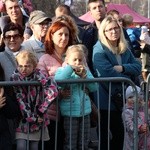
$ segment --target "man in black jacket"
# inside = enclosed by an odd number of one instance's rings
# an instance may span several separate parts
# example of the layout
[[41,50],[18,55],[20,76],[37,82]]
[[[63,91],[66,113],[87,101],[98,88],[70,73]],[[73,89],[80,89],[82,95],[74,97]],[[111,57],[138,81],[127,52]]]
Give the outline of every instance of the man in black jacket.
[[90,13],[94,20],[94,22],[89,25],[85,27],[85,31],[83,36],[82,43],[87,47],[88,51],[88,65],[90,69],[94,76],[94,74],[92,61],[93,47],[96,43],[98,39],[98,30],[101,23],[104,18],[105,18],[106,12],[105,2],[102,0],[89,0],[88,2],[88,6]]

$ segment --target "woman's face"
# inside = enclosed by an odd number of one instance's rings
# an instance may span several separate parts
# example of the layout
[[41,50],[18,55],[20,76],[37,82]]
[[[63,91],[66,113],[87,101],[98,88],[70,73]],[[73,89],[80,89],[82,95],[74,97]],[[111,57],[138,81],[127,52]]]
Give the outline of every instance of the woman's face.
[[104,31],[105,33],[106,38],[111,42],[117,42],[120,37],[120,29],[117,23],[116,22],[113,22],[109,23],[106,27]]
[[54,45],[55,49],[58,49],[56,48],[61,49],[65,49],[68,43],[69,39],[69,31],[67,27],[62,27],[62,28],[58,30],[54,33],[52,34],[52,38]]

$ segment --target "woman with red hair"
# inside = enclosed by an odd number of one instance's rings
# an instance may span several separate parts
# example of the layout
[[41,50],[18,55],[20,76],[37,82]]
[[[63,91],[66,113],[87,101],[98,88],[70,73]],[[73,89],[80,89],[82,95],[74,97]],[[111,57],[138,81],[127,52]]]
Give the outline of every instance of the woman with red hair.
[[[64,55],[68,46],[72,45],[73,43],[73,36],[71,33],[71,28],[67,25],[69,24],[59,21],[57,21],[53,23],[52,24],[49,28],[45,38],[45,46],[46,54],[43,55],[39,60],[38,68],[45,71],[49,76],[54,77],[57,68],[62,66]],[[47,146],[51,148],[51,150],[54,150],[55,148],[55,134],[56,122],[58,119],[58,129],[59,135],[57,141],[57,150],[62,150],[63,148],[63,137],[61,137],[63,134],[59,132],[63,132],[63,126],[59,116],[60,116],[58,112],[56,103],[53,103],[49,108],[47,113],[51,122],[48,128],[49,128],[50,141]]]

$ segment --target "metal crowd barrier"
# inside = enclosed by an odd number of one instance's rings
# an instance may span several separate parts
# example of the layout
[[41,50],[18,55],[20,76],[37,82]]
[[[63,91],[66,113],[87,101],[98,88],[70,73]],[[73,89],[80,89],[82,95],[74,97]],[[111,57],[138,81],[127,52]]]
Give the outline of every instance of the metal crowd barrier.
[[[116,83],[117,82],[121,83],[123,90],[122,89],[123,95],[123,103],[125,106],[125,96],[124,89],[126,84],[130,85],[135,89],[136,95],[136,100],[138,96],[135,84],[130,80],[126,78],[121,78],[115,77],[117,78],[102,78],[88,79],[70,80],[62,80],[64,81],[57,80],[58,86],[64,84],[70,85],[70,90],[75,90],[73,89],[72,88],[72,84],[83,84],[83,88],[85,88],[85,84],[95,82],[99,84],[100,83],[104,83],[104,82],[109,84],[109,101],[108,118],[108,132],[109,130],[110,123],[109,125],[110,117],[110,111],[111,93],[110,95],[112,88],[112,83]],[[138,148],[137,138],[138,134],[137,123],[137,112],[138,104],[136,103],[134,103],[134,142],[134,149],[132,150],[137,150]],[[20,85],[22,86],[26,86],[30,87],[30,85],[34,85],[38,86],[41,84],[38,82],[16,82],[7,81],[3,82],[0,82],[0,86],[16,86]],[[56,122],[56,131],[55,136],[56,134],[55,141],[55,150],[57,150],[57,147],[59,143],[57,141],[57,136],[59,136],[59,134],[57,128],[58,124]],[[98,136],[97,150],[101,150],[100,145],[100,141],[101,141],[100,137],[100,133],[96,136]],[[72,135],[72,120],[70,117],[70,138]],[[100,131],[100,126],[101,122],[98,118],[98,130]],[[41,150],[44,150],[44,142],[42,137],[42,145]],[[108,150],[110,149],[110,144],[109,146],[110,140],[109,142],[110,138],[108,137]],[[84,141],[82,140],[82,150],[84,150]],[[146,101],[148,101],[148,96],[147,98],[148,93],[146,89]],[[72,146],[72,142],[70,139],[70,150],[71,150]],[[29,150],[29,140],[27,143],[27,150]],[[82,131],[82,139],[85,139],[84,138],[84,131]],[[84,128],[84,116],[82,117],[83,121],[83,130]],[[97,97],[99,97],[98,87],[97,90]],[[97,100],[98,102],[98,110],[100,109],[99,106],[99,100]],[[57,97],[57,99],[57,109],[58,107],[58,103],[59,101]],[[70,105],[72,105],[72,97],[71,100]],[[149,84],[149,80],[150,80],[149,78],[148,82]],[[100,115],[98,112],[98,116]],[[99,118],[101,117],[97,117]],[[109,136],[111,135],[107,135]],[[125,148],[123,149],[125,150]],[[147,85],[148,87],[148,84]],[[43,138],[43,135],[42,136]]]
[[[110,124],[110,106],[111,98],[111,94],[110,94],[112,90],[112,83],[118,82],[121,83],[122,87],[123,101],[123,105],[125,105],[125,90],[126,84],[130,85],[135,89],[136,97],[135,96],[136,100],[138,97],[137,90],[135,84],[130,80],[126,78],[121,78],[115,77],[117,78],[98,78],[86,80],[85,79],[75,80],[69,80],[57,81],[58,85],[61,84],[70,84],[70,89],[73,90],[71,87],[72,84],[77,83],[83,84],[83,87],[85,87],[85,84],[88,83],[92,82],[101,83],[108,83],[109,85],[109,97],[108,116],[108,131],[111,131],[109,130]],[[138,148],[138,142],[137,137],[138,137],[137,120],[137,112],[138,104],[136,103],[134,103],[134,133],[134,139],[133,144],[134,142],[134,149],[132,150],[137,150]],[[97,150],[101,150],[100,144],[101,140],[100,138],[100,134],[99,132],[98,137]],[[108,139],[107,144],[108,142],[108,150],[110,149],[110,144],[109,146],[110,140],[110,135],[108,135]],[[98,118],[98,130],[100,131],[100,126],[101,122]],[[84,142],[82,142],[82,150],[84,150]],[[97,88],[97,96],[99,99],[99,93]],[[98,102],[98,110],[100,109],[99,106],[99,100],[97,100]],[[70,142],[70,150],[71,150],[72,146],[71,145],[71,140]],[[72,130],[70,129],[70,136]],[[72,102],[70,102],[70,105],[72,105]],[[83,138],[84,136],[83,132],[82,130],[83,134],[82,132]],[[83,123],[84,121],[84,116],[83,118]],[[100,115],[98,112],[98,116]],[[125,146],[124,149],[125,150],[126,150]],[[124,131],[125,133],[125,128]],[[101,117],[97,117],[99,118]],[[71,123],[69,124],[71,125]],[[71,126],[69,127],[71,128]],[[84,126],[84,123],[83,124]]]
[[[144,93],[145,108],[144,110],[145,112],[145,121],[148,125],[149,131],[148,132],[150,132],[150,74],[149,74],[146,81],[144,82],[142,82],[141,86]],[[150,145],[150,144],[147,143],[150,142],[150,140],[146,139],[149,138],[150,138],[150,133],[149,133],[149,137],[145,135],[148,135],[146,134],[145,134],[144,149],[145,150],[149,150],[150,148],[150,147],[147,146],[147,144]]]
[[[6,87],[9,86],[9,87],[12,86],[22,86],[22,87],[26,86],[27,88],[28,94],[27,92],[28,101],[30,98],[29,99],[30,95],[30,86],[41,86],[41,83],[35,81],[29,82],[24,81],[20,82],[16,82],[15,80],[15,82],[11,81],[2,81],[1,83],[0,81],[0,86]],[[41,142],[42,140],[42,145],[41,148],[42,146],[41,150],[44,150],[44,143],[43,139],[44,127],[44,123],[43,123],[41,131],[42,136],[40,137],[42,137]],[[27,134],[28,132],[27,139],[27,146],[26,144],[27,150],[29,150],[29,128],[28,129]],[[44,99],[43,93],[41,98],[43,102],[44,101],[43,97]],[[29,123],[28,126],[29,127]]]

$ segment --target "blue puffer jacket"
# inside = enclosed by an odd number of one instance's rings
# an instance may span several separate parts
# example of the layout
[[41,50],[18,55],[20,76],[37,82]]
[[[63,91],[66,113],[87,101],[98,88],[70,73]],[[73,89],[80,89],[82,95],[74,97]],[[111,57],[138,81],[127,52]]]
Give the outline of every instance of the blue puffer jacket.
[[[71,98],[70,96],[70,98],[61,99],[60,102],[60,106],[61,114],[64,116],[80,117],[86,115],[90,114],[91,112],[91,104],[89,96],[85,93],[83,84],[79,83],[74,83],[76,84],[72,84]],[[76,79],[78,79],[81,78],[77,75],[75,73],[70,65],[66,65],[68,66],[58,68],[55,75],[55,80]],[[95,91],[97,88],[97,84],[95,83],[87,83],[86,86],[87,89],[91,92]],[[93,78],[93,77],[89,70],[87,70],[87,77],[85,77],[89,79]],[[64,88],[69,85],[60,85],[62,90]]]
[[[133,55],[130,50],[126,50],[125,52],[121,54],[122,65],[124,68],[124,72],[122,73],[117,72],[113,67],[116,65],[119,65],[115,55],[105,46],[99,41],[94,45],[93,50],[93,62],[95,73],[97,77],[125,77],[129,79],[134,79],[134,78],[139,76],[141,72],[141,63],[138,61],[136,59]],[[109,92],[108,84],[104,84],[104,83],[99,85],[99,107],[102,109],[108,109]],[[112,83],[112,93],[113,95],[116,89],[121,89],[121,83]],[[111,102],[111,109],[115,109],[115,107]]]

